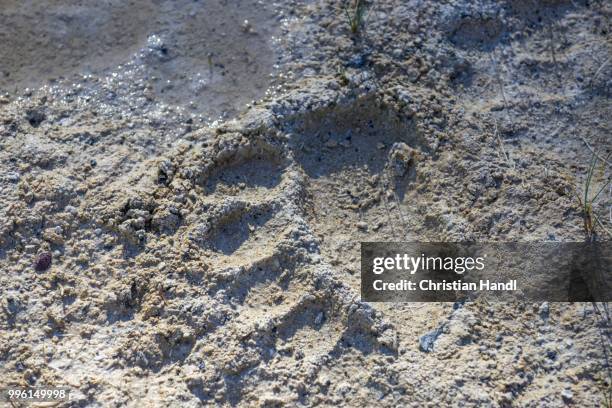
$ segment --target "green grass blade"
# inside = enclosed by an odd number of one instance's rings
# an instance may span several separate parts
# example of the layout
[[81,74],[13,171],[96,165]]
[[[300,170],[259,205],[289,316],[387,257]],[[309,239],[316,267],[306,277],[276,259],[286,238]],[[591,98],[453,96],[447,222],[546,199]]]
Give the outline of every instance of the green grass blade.
[[596,163],[596,156],[594,152],[591,160],[591,164],[590,164],[585,187],[584,203],[585,207],[589,202],[588,195],[588,193],[592,179]]

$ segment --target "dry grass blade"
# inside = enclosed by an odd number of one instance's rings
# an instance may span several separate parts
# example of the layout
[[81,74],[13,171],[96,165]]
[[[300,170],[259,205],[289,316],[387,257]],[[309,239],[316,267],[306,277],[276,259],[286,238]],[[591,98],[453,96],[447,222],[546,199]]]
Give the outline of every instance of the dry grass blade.
[[590,87],[592,88],[594,83],[598,76],[605,66],[609,63],[612,58],[612,57],[609,57],[608,59],[604,61],[595,73],[592,78],[590,82]]
[[554,39],[553,26],[553,22],[548,25],[549,38],[550,42],[550,47],[551,55],[554,67],[555,74],[558,76],[560,75],[559,73],[555,49]]
[[500,147],[501,152],[504,158],[509,165],[514,169],[515,167],[514,161],[510,159],[510,158],[504,147],[503,141],[499,135],[499,133],[498,124],[496,119],[494,119],[494,135]]

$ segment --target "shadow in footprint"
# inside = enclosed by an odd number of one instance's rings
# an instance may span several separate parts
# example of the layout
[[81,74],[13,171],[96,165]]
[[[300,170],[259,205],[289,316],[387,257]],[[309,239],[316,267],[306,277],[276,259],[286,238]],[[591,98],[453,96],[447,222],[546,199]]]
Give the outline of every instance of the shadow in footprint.
[[562,18],[571,11],[581,7],[589,7],[589,2],[585,0],[542,0],[538,1],[530,0],[508,0],[505,4],[508,14],[514,17],[517,17],[523,21],[533,24],[549,23]]
[[280,165],[271,159],[262,157],[258,157],[242,163],[225,168],[221,171],[211,177],[205,185],[205,190],[208,195],[218,190],[222,191],[237,186],[250,189],[259,188],[271,189],[277,186],[281,182],[282,169]]
[[493,50],[506,34],[506,30],[500,18],[491,16],[490,17],[478,16],[466,16],[458,20],[455,26],[449,35],[449,39],[455,46],[465,49],[471,49],[475,48],[484,51],[489,51]]
[[390,148],[397,142],[403,142],[412,146],[419,144],[413,122],[405,119],[396,112],[378,105],[371,97],[343,108],[333,108],[313,113],[294,125],[294,132],[301,135],[292,141],[297,160],[308,176],[315,179],[344,171],[365,170],[369,175],[380,174],[385,166]]
[[271,219],[273,214],[269,211],[258,211],[251,213],[241,213],[238,217],[227,221],[217,226],[210,242],[212,249],[225,255],[230,255],[237,251],[245,242]]

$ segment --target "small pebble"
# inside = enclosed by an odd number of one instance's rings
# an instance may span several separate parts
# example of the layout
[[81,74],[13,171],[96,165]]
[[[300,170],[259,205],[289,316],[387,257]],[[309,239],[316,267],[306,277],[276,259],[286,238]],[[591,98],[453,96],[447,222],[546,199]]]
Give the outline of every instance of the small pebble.
[[543,302],[539,308],[539,314],[542,320],[546,320],[548,319],[550,314],[549,303],[547,302]]
[[564,401],[569,402],[573,399],[573,394],[571,390],[567,389],[566,389],[560,393]]
[[315,321],[315,325],[319,326],[320,325],[322,324],[324,317],[324,316],[323,312],[321,312],[316,316]]
[[40,272],[45,271],[51,266],[52,262],[52,254],[49,252],[42,252],[37,256],[34,264],[35,270]]

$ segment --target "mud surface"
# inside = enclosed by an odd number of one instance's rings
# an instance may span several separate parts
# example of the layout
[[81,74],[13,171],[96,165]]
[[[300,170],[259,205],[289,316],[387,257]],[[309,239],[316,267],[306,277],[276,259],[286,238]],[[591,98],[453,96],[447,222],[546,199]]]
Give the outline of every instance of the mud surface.
[[214,119],[235,114],[247,104],[262,97],[269,86],[276,58],[273,51],[275,39],[282,16],[274,12],[274,6],[251,0],[229,1],[220,0],[208,1],[181,0],[177,1],[155,0],[86,2],[77,0],[31,1],[2,0],[0,18],[0,88],[14,93],[26,87],[33,88],[60,80],[81,81],[80,76],[109,74],[113,77],[130,75],[124,71],[137,71],[135,80],[139,82],[148,98],[170,105],[181,106]]
[[[499,241],[583,241],[587,238],[580,201],[594,150],[600,156],[592,184],[601,187],[610,177],[610,21],[612,10],[607,2],[551,1],[384,1],[371,4],[365,24],[352,34],[340,1],[292,2],[236,7],[220,2],[117,3],[118,16],[97,11],[71,48],[36,52],[37,42],[19,47],[24,56],[12,59],[2,86],[8,92],[0,98],[0,376],[7,385],[64,385],[74,389],[74,400],[64,406],[603,406],[610,384],[605,355],[610,351],[602,305],[559,303],[364,303],[359,300],[359,242],[364,240]],[[61,11],[60,2],[24,10],[15,2],[2,2],[1,21],[17,22],[30,12],[42,13],[38,32],[59,33],[55,23],[78,16],[79,6]],[[611,195],[608,187],[592,207],[599,220],[592,239],[609,240]],[[190,85],[207,75],[212,46],[213,78],[201,93]],[[46,250],[53,255],[50,269],[36,270],[34,261]],[[109,32],[108,47],[88,44],[88,37]],[[204,22],[231,24],[224,38]],[[17,29],[2,23],[0,33],[24,39]],[[142,24],[131,24],[130,14],[148,16]],[[15,51],[2,41],[2,56]],[[75,66],[72,55],[87,54]],[[223,110],[227,120],[212,122]]]

